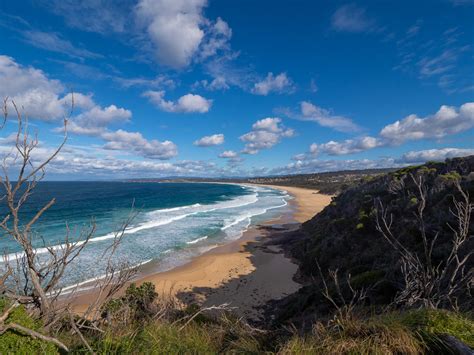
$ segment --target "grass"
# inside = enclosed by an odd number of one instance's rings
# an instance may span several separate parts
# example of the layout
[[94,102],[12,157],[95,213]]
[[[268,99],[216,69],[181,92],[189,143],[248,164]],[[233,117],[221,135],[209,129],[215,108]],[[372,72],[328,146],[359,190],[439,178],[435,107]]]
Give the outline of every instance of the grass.
[[420,354],[424,352],[425,347],[422,341],[418,338],[407,328],[401,324],[389,326],[377,317],[369,319],[356,318],[338,319],[328,324],[318,323],[314,326],[312,334],[304,337],[296,336],[290,339],[282,348],[278,354],[290,354]]
[[[277,354],[281,355],[298,354],[402,354],[450,353],[443,340],[443,336],[451,335],[474,349],[474,322],[470,316],[444,310],[430,310],[426,309],[388,312],[383,314],[343,313],[326,322],[316,322],[308,334],[295,334],[291,336],[282,336],[281,330],[259,331],[226,313],[217,318],[210,318],[202,314],[188,322],[191,316],[196,313],[196,309],[174,310],[165,317],[156,319],[152,316],[154,309],[149,302],[156,298],[153,287],[146,285],[142,287],[131,286],[125,296],[117,303],[108,304],[106,308],[110,312],[120,312],[117,305],[137,308],[126,321],[115,321],[116,317],[110,317],[111,321],[103,329],[103,333],[84,330],[84,335],[96,354],[255,354]],[[54,354],[59,352],[54,345],[35,340],[17,333],[9,331],[0,336],[0,353],[35,353]],[[41,324],[30,317],[23,307],[18,307],[11,314],[7,321],[14,321],[34,329],[41,331]],[[65,330],[58,336],[71,350],[72,354],[84,354],[88,351],[78,338]],[[358,275],[361,284],[371,283],[382,275],[377,270],[364,272]],[[0,312],[7,304],[0,299]]]
[[368,317],[358,317],[336,318],[326,324],[318,323],[314,326],[312,333],[304,336],[295,335],[280,348],[279,354],[285,355],[290,354],[413,354],[436,353],[451,353],[443,339],[443,335],[452,335],[474,349],[474,321],[468,316],[444,310],[430,310],[424,309],[399,312],[391,312],[387,314],[375,315]]
[[474,348],[474,323],[473,319],[466,315],[445,310],[433,310],[423,309],[421,310],[415,310],[400,315],[401,321],[404,324],[413,331],[419,333],[421,337],[428,341],[434,338],[435,340],[441,336],[446,335],[450,335],[455,337],[463,342],[472,348]]

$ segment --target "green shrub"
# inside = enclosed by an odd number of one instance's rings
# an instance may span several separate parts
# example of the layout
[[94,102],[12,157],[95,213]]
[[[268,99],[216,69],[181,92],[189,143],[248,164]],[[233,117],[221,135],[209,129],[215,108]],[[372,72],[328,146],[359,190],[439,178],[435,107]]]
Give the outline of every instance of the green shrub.
[[137,287],[133,282],[126,290],[124,296],[110,301],[104,306],[102,314],[104,318],[122,314],[126,308],[128,309],[131,316],[136,319],[140,319],[149,316],[153,307],[152,307],[158,295],[155,290],[155,285],[150,282],[144,282],[143,284]]
[[423,309],[421,310],[415,310],[408,312],[402,316],[401,322],[414,331],[419,333],[423,337],[428,339],[432,336],[438,336],[447,334],[455,337],[462,341],[472,348],[474,348],[474,321],[458,313],[451,312],[446,310],[433,310]]
[[440,178],[445,181],[457,181],[461,180],[461,175],[456,171],[452,171],[445,174],[439,175]]
[[[0,336],[0,354],[59,354],[58,349],[54,344],[33,338],[13,330],[9,330]],[[19,306],[11,312],[5,323],[16,323],[33,330],[41,332],[41,323],[30,317],[23,306]],[[0,313],[2,313],[9,305],[8,301],[0,297]]]

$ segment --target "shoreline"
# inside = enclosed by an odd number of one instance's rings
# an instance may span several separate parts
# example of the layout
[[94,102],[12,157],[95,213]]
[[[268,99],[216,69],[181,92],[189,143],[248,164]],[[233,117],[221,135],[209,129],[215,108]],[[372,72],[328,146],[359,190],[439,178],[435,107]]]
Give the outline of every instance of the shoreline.
[[[230,303],[230,307],[238,307],[234,310],[238,315],[249,319],[258,320],[261,315],[261,306],[272,300],[277,300],[297,291],[301,286],[292,279],[299,267],[283,254],[279,247],[266,243],[274,236],[294,229],[324,208],[331,201],[331,196],[320,194],[315,190],[293,187],[257,184],[239,184],[242,185],[267,187],[285,191],[293,197],[289,201],[290,211],[276,218],[249,227],[239,239],[217,246],[186,263],[167,271],[159,272],[147,270],[146,265],[141,269],[134,283],[152,282],[160,296],[173,298],[182,306],[193,304],[206,306]],[[97,296],[92,289],[74,295],[74,309],[80,314]]]

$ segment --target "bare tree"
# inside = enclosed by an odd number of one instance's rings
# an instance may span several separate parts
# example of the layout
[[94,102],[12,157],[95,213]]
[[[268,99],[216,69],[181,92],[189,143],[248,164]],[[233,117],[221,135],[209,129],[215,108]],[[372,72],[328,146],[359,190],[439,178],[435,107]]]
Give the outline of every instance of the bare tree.
[[[46,331],[56,322],[68,316],[71,321],[71,331],[77,333],[89,350],[91,349],[80,332],[80,328],[84,326],[86,320],[96,320],[98,310],[116,294],[131,278],[137,269],[113,263],[113,256],[121,242],[127,228],[135,215],[132,207],[132,213],[117,231],[110,247],[105,250],[101,259],[106,261],[106,275],[96,285],[100,297],[91,305],[83,316],[78,318],[73,313],[70,302],[62,296],[61,282],[67,268],[82,252],[97,229],[93,219],[88,227],[74,234],[67,225],[62,244],[52,246],[35,233],[34,226],[42,216],[55,202],[54,197],[39,208],[31,218],[25,221],[20,218],[21,211],[39,183],[45,176],[45,169],[61,151],[67,141],[67,126],[68,118],[64,117],[64,137],[58,147],[44,157],[37,154],[39,142],[36,134],[29,135],[28,120],[24,118],[15,103],[7,98],[3,103],[3,122],[0,127],[3,128],[8,118],[8,108],[10,103],[16,113],[17,129],[12,150],[4,157],[2,165],[3,174],[0,178],[0,183],[3,188],[0,197],[0,201],[6,205],[7,213],[0,220],[0,227],[4,232],[3,238],[12,238],[22,250],[13,257],[5,252],[3,260],[3,273],[0,277],[0,294],[10,300],[11,305],[0,318],[0,334],[12,329],[33,337],[54,343],[65,350],[66,346],[58,340],[14,323],[5,323],[11,311],[20,305],[24,305],[30,314],[38,316],[44,321]],[[13,167],[15,178],[11,178],[10,171]],[[74,98],[72,94],[71,113],[74,106]],[[70,291],[68,300],[72,299]]]
[[377,212],[376,228],[400,256],[401,270],[404,281],[403,288],[396,297],[395,304],[407,306],[422,306],[432,308],[445,306],[458,308],[458,296],[463,292],[469,293],[474,284],[474,270],[469,267],[474,251],[468,249],[469,243],[473,237],[471,229],[471,216],[474,206],[471,202],[468,192],[463,190],[458,180],[453,183],[461,198],[453,198],[453,208],[449,208],[449,213],[455,218],[456,225],[447,224],[453,235],[449,241],[450,247],[445,258],[439,262],[433,261],[433,251],[437,244],[440,232],[430,234],[427,230],[424,214],[427,202],[427,188],[422,174],[415,175],[409,174],[415,185],[418,203],[415,216],[423,247],[421,253],[414,250],[400,241],[393,231],[393,215],[389,213],[387,208],[378,199],[377,206]]
[[334,287],[334,292],[331,292],[325,277],[318,262],[316,261],[323,287],[322,294],[332,305],[336,310],[336,316],[340,319],[346,319],[352,317],[356,308],[362,305],[367,296],[368,291],[366,288],[354,289],[351,282],[351,274],[346,275],[346,283],[350,294],[349,297],[345,296],[341,288],[341,284],[339,278],[339,270],[328,270],[329,281],[331,282]]

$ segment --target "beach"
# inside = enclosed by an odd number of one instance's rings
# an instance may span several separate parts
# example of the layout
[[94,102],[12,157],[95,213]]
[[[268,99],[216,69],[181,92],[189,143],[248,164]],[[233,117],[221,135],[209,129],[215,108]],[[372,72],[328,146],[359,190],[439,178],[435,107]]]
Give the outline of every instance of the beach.
[[[279,246],[266,243],[272,237],[296,228],[303,222],[311,218],[331,202],[331,196],[320,194],[315,190],[293,187],[287,187],[268,185],[259,185],[287,191],[293,198],[290,200],[291,212],[274,219],[249,228],[240,239],[217,247],[197,257],[188,263],[165,272],[143,274],[135,282],[139,284],[145,282],[152,282],[160,296],[173,297],[184,306],[191,304],[196,304],[205,307],[227,303],[239,315],[251,320],[258,320],[262,315],[263,305],[272,300],[277,300],[297,291],[302,286],[293,280],[298,268],[294,262],[284,255]],[[77,296],[74,303],[77,310],[85,309],[91,302],[91,298],[95,297],[94,292],[87,292]]]

